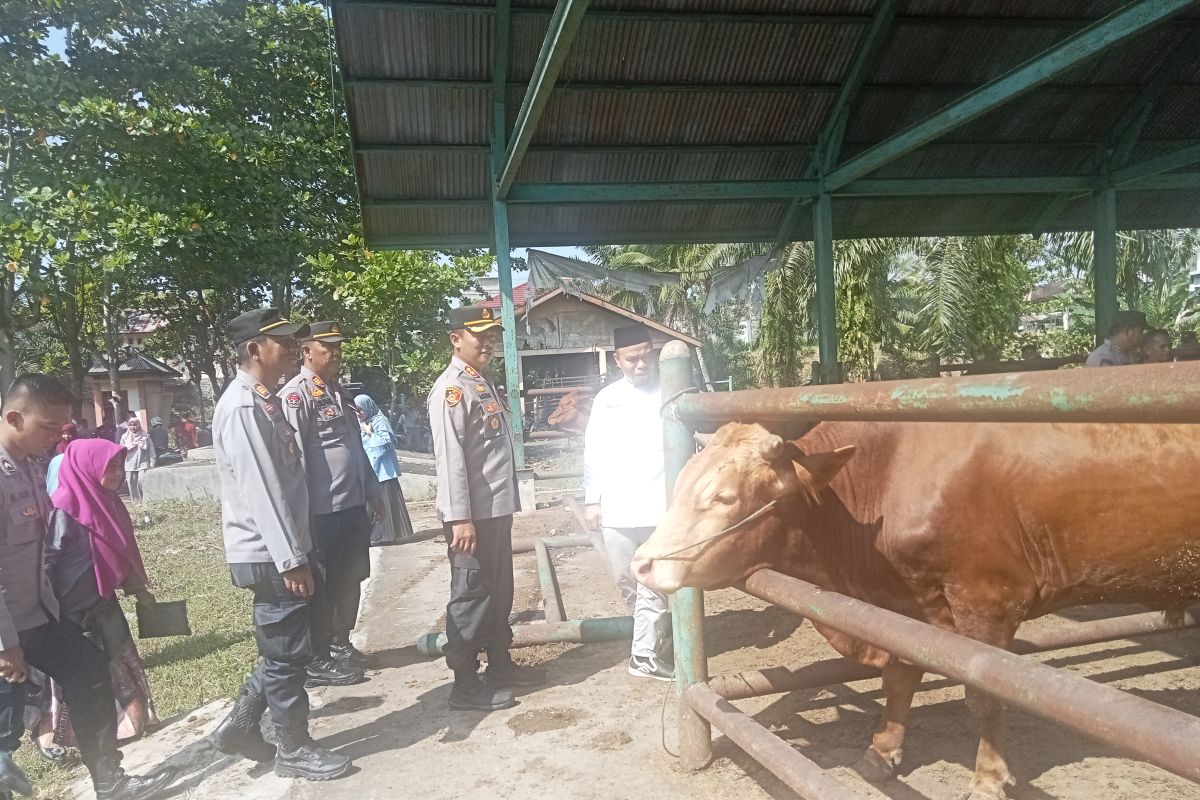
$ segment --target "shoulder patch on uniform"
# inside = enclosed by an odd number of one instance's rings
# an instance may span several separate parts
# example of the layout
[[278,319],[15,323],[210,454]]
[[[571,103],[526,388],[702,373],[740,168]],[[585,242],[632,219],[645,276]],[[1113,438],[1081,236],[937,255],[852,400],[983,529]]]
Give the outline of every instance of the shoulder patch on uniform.
[[468,365],[465,366],[463,371],[469,376],[473,378],[479,378],[479,372],[472,366]]
[[453,386],[446,388],[445,397],[446,404],[450,406],[456,406],[462,399],[462,392],[458,387]]
[[302,400],[300,393],[296,391],[291,391],[286,397],[286,403],[289,408],[300,408]]
[[0,469],[7,475],[12,475],[16,473],[17,469],[14,463],[7,458],[0,458]]
[[254,392],[264,399],[268,399],[271,395],[270,391],[261,383],[256,383],[254,387]]
[[322,378],[318,375],[314,374],[311,379],[314,384],[319,387],[323,387],[326,385]]

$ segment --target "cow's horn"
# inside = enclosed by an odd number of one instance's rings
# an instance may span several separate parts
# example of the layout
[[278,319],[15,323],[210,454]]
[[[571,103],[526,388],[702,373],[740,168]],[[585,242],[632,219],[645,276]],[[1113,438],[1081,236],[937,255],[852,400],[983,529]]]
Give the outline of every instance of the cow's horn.
[[770,461],[776,460],[783,456],[784,452],[784,441],[779,435],[773,435],[760,441],[758,447],[760,453],[765,460]]

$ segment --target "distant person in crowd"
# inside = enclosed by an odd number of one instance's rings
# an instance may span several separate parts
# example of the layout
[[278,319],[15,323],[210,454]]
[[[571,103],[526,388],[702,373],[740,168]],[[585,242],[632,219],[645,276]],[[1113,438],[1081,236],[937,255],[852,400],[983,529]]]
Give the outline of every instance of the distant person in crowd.
[[1180,347],[1196,347],[1200,346],[1200,343],[1197,338],[1197,332],[1190,330],[1181,331],[1180,343]]
[[56,445],[54,451],[56,455],[64,453],[69,443],[80,437],[79,429],[77,425],[73,423],[65,423],[60,430],[60,437],[59,441]]
[[126,419],[117,426],[117,433],[116,440],[119,444],[128,430],[131,422],[138,421],[140,428],[140,419],[135,411],[130,410],[127,414]]
[[1044,359],[1037,345],[1031,344],[1024,344],[1020,350],[1020,356],[1022,361],[1038,361]]
[[197,430],[188,414],[181,414],[174,428],[176,449],[180,451],[181,459],[186,460],[188,451],[197,448]]
[[128,776],[120,767],[115,706],[109,669],[103,652],[74,624],[63,618],[42,558],[52,507],[44,489],[44,477],[38,456],[54,444],[62,425],[68,421],[72,396],[62,383],[47,375],[27,374],[18,376],[5,396],[0,419],[0,514],[5,521],[5,546],[0,549],[0,679],[0,793],[33,794],[32,785],[10,757],[19,745],[24,726],[26,682],[31,665],[58,683],[69,712],[82,760],[90,773],[97,800],[147,800],[162,791],[173,779],[173,770],[162,770],[148,777]]
[[150,428],[149,435],[157,453],[161,453],[169,449],[168,434],[167,428],[162,418],[155,416],[150,421]]
[[1134,358],[1142,342],[1147,325],[1145,316],[1142,312],[1134,310],[1119,310],[1113,316],[1106,340],[1088,356],[1085,367],[1105,367],[1131,365],[1135,363]]
[[[307,336],[308,325],[289,323],[274,307],[243,313],[228,324],[228,338],[237,348],[238,370],[219,400],[213,414],[214,455],[220,483],[224,545],[233,585],[253,591],[253,618],[260,661],[239,692],[232,710],[212,734],[212,743],[221,752],[263,762],[274,759],[276,775],[326,781],[344,775],[352,766],[350,758],[315,743],[309,732],[310,701],[306,689],[306,666],[313,658],[312,614],[319,578],[303,461],[293,430],[282,411],[282,401],[272,390],[298,360],[297,336]],[[273,747],[265,741],[259,722],[267,710],[279,744]]]
[[601,532],[611,572],[634,621],[633,641],[627,671],[631,676],[671,681],[674,673],[666,597],[636,582],[630,569],[636,549],[650,537],[667,509],[659,376],[649,329],[640,324],[618,328],[614,332],[614,359],[624,378],[603,388],[596,395],[586,429],[584,459],[585,521],[590,529]]
[[310,322],[308,335],[299,338],[303,360],[299,373],[283,386],[284,413],[295,431],[308,482],[309,504],[318,559],[325,572],[325,585],[314,606],[314,648],[317,655],[309,666],[308,686],[347,685],[363,681],[368,658],[349,641],[360,609],[362,582],[370,576],[370,543],[374,521],[385,514],[379,482],[364,449],[354,402],[337,381],[341,371],[343,334],[338,323],[331,321]]
[[153,441],[142,429],[139,420],[135,417],[127,422],[128,427],[120,442],[126,451],[125,472],[131,501],[140,504],[143,500],[143,489],[142,484],[146,470],[156,467],[157,455]]
[[[118,588],[144,605],[155,605],[128,511],[118,495],[127,453],[121,445],[101,440],[80,440],[67,447],[59,474],[59,485],[50,498],[53,506],[44,556],[47,572],[59,605],[59,618],[80,627],[107,657],[118,723],[117,736],[122,740],[140,737],[150,727],[158,725],[145,668],[117,597]],[[53,722],[55,746],[76,746],[76,738],[63,702],[62,688],[52,681],[42,708]]]
[[94,429],[93,438],[116,442],[118,441],[117,430],[112,421],[112,415],[106,412],[100,424]]
[[62,461],[62,457],[69,443],[80,438],[78,427],[75,423],[67,423],[62,426],[59,442],[55,445],[54,453],[47,467],[46,485],[48,493],[52,494],[57,486],[59,469]]
[[413,526],[405,503],[399,478],[400,471],[396,450],[396,438],[386,416],[370,396],[362,394],[354,398],[359,416],[362,442],[379,482],[384,502],[384,513],[373,525],[370,542],[372,546],[389,544],[405,540],[413,535]]
[[1141,346],[1140,359],[1141,363],[1166,363],[1172,361],[1173,353],[1172,337],[1166,329],[1155,329],[1146,333]]
[[72,421],[76,424],[78,433],[78,438],[92,438],[93,433],[90,429],[88,421],[84,418],[80,418]]

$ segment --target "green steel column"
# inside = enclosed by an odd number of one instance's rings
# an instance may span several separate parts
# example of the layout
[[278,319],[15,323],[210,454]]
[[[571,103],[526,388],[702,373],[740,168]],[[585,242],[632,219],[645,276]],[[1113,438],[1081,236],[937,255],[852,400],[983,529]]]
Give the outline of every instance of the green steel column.
[[[505,382],[509,405],[516,464],[518,469],[524,468],[525,464],[520,386],[521,378],[517,351],[507,204],[493,192],[492,201],[494,242],[500,291],[505,367]],[[497,0],[493,22],[492,109],[492,128],[490,144],[492,170],[494,175],[498,174],[504,164],[507,133],[506,126],[505,91],[508,67],[510,0]]]
[[[679,749],[681,766],[687,770],[700,770],[712,760],[711,726],[687,704],[684,694],[691,685],[708,680],[707,658],[704,640],[704,599],[702,591],[690,587],[676,591],[671,599],[676,691],[679,711]],[[693,429],[678,419],[672,405],[664,414],[664,449],[667,492],[669,502],[678,476],[695,450]],[[664,402],[693,385],[691,355],[686,345],[678,341],[671,341],[664,346],[660,356],[661,391]]]
[[1106,336],[1113,314],[1118,309],[1116,263],[1116,191],[1112,188],[1106,188],[1095,193],[1096,215],[1093,251],[1093,276],[1097,343],[1102,342]]
[[818,338],[819,358],[822,365],[821,383],[841,383],[838,365],[838,342],[836,324],[835,288],[831,198],[829,194],[821,193],[813,204],[813,232],[818,318]]

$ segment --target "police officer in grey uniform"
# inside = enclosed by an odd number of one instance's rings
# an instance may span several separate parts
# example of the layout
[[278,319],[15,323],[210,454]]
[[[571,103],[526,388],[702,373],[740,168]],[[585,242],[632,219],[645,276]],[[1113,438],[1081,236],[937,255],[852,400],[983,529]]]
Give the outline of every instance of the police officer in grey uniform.
[[342,367],[341,344],[345,339],[338,322],[324,321],[310,323],[308,334],[300,338],[303,360],[301,371],[282,388],[285,414],[295,430],[308,482],[314,539],[318,558],[325,571],[326,586],[323,596],[317,598],[315,613],[315,658],[309,669],[309,685],[348,685],[362,681],[367,658],[350,643],[349,636],[357,621],[362,583],[370,574],[370,537],[373,516],[382,515],[382,492],[363,446],[353,399],[343,391],[337,380]]
[[[321,590],[319,569],[314,566],[314,546],[310,529],[308,493],[294,432],[273,389],[298,360],[296,336],[307,334],[307,325],[288,322],[274,307],[244,313],[229,323],[230,338],[237,346],[239,370],[219,401],[213,415],[214,450],[220,484],[224,541],[233,583],[254,593],[253,615],[260,661],[236,700],[233,710],[212,735],[217,749],[259,761],[275,760],[275,772],[279,776],[326,780],[342,776],[351,768],[350,758],[332,752],[313,741],[308,730],[309,700],[305,689],[306,667],[313,657],[312,628],[312,597]],[[262,737],[258,721],[268,709],[279,742],[273,749]]]
[[[443,525],[451,567],[451,597],[447,607],[447,641],[443,651],[455,677],[449,703],[452,708],[491,711],[515,705],[511,687],[536,686],[545,680],[539,671],[514,664],[509,652],[513,634],[507,618],[512,610],[514,587],[511,536],[512,514],[519,509],[514,453],[508,409],[484,372],[500,342],[501,327],[488,308],[462,307],[450,311],[450,338],[455,353],[448,368],[440,375],[427,400],[433,436],[437,476],[437,513]],[[486,651],[489,665],[479,676],[478,652]]]
[[144,800],[159,793],[174,778],[174,770],[163,770],[149,777],[127,776],[120,767],[121,756],[117,743],[117,722],[107,659],[72,623],[59,619],[59,607],[44,569],[43,552],[50,506],[45,487],[46,463],[37,456],[47,451],[58,437],[53,433],[68,421],[73,397],[59,381],[46,375],[19,375],[6,396],[0,420],[0,679],[0,797],[10,798],[12,791],[31,796],[32,786],[10,758],[22,739],[27,662],[55,680],[61,687],[71,715],[82,760],[90,772],[98,800]]

